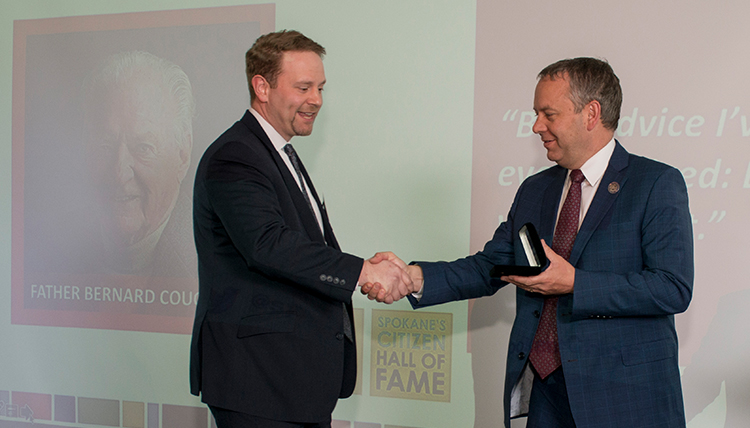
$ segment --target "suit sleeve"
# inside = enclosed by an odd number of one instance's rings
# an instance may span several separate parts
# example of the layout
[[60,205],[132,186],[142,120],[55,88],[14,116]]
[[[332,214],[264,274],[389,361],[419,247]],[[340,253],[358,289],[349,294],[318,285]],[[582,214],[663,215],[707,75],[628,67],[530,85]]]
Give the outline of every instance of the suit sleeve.
[[423,295],[418,301],[410,295],[409,299],[414,309],[448,302],[482,297],[492,295],[508,283],[490,277],[489,272],[495,264],[515,264],[513,236],[514,222],[514,215],[521,190],[519,191],[508,215],[508,220],[500,224],[495,231],[491,240],[486,243],[482,251],[470,256],[450,262],[415,262],[422,268],[424,280]]
[[[240,143],[229,143],[213,155],[208,166],[205,180],[202,184],[212,211],[218,219],[215,223],[215,239],[225,239],[226,251],[237,251],[245,261],[247,268],[337,300],[349,302],[357,283],[363,262],[361,258],[347,254],[328,246],[324,243],[311,240],[304,231],[294,230],[285,220],[278,192],[284,190],[282,181],[270,178],[266,170],[273,170],[272,162],[261,163],[260,157]],[[220,242],[212,248],[222,248]]]
[[[594,263],[587,261],[586,269],[576,269],[573,297],[573,317],[586,318],[594,316],[659,316],[679,313],[686,310],[691,299],[694,273],[692,223],[689,211],[687,190],[681,174],[675,168],[666,168],[656,177],[650,189],[644,186],[642,195],[636,195],[636,200],[640,199],[639,205],[644,207],[639,229],[638,222],[632,219],[633,236],[620,236],[618,242],[610,242],[608,251],[599,250],[597,254],[584,254],[581,260],[594,258]],[[627,207],[619,207],[620,211],[631,210]],[[631,252],[625,252],[629,246]]]

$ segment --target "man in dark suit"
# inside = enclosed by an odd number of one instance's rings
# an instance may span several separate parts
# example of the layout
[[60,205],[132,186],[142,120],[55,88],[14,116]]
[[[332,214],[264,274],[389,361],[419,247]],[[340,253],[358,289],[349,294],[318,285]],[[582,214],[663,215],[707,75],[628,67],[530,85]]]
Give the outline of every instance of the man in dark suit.
[[[513,417],[528,415],[527,427],[624,427],[685,427],[685,420],[678,362],[678,344],[673,315],[687,310],[693,292],[693,241],[686,186],[679,171],[665,164],[630,154],[614,138],[622,99],[619,80],[606,62],[590,58],[579,58],[555,62],[540,73],[533,103],[537,118],[532,130],[541,137],[549,159],[558,164],[527,179],[519,188],[508,215],[481,252],[453,262],[419,263],[406,267],[420,292],[409,297],[415,308],[490,295],[509,283],[517,285],[516,316],[509,340],[505,385],[505,426]],[[493,265],[528,264],[518,230],[529,221],[536,226],[543,240],[549,264],[540,275],[489,277]],[[391,253],[381,253],[377,259],[403,263]],[[378,298],[378,287],[362,286],[371,298]]]
[[197,169],[194,191],[194,233],[198,256],[200,290],[191,345],[191,391],[209,405],[219,427],[331,427],[331,414],[339,397],[349,397],[355,387],[356,367],[351,296],[358,282],[378,282],[398,293],[406,293],[411,278],[395,264],[375,265],[340,250],[328,220],[328,216],[302,164],[288,142],[295,135],[309,135],[321,106],[325,76],[322,60],[324,48],[296,31],[284,31],[261,36],[246,54],[246,70],[251,96],[251,109],[207,149]]

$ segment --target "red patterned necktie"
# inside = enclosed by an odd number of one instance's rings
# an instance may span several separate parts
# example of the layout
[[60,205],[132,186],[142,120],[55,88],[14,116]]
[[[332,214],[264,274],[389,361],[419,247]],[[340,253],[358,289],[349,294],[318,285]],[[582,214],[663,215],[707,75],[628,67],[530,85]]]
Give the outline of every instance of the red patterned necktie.
[[[556,317],[558,297],[553,297],[545,298],[542,313],[529,358],[540,377],[544,379],[561,365],[561,359],[559,351]],[[552,246],[553,251],[568,261],[577,234],[580,214],[581,192],[581,184],[584,179],[583,173],[577,169],[570,172],[571,184],[568,194],[562,207],[554,234]]]

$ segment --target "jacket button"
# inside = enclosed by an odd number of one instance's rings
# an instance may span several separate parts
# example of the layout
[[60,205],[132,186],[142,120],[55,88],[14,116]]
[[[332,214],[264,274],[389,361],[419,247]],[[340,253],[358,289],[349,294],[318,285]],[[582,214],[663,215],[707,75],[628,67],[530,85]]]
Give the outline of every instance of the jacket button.
[[526,358],[526,354],[523,352],[522,352],[518,354],[518,359],[521,360],[525,359]]
[[533,316],[536,318],[539,318],[540,316],[540,311],[536,310],[533,312]]
[[326,280],[326,276],[325,274],[321,274],[319,278],[321,281],[325,281]]
[[329,275],[329,277],[328,275],[326,279],[329,283],[333,282],[333,277]]
[[337,333],[336,335],[336,339],[339,340],[343,340],[344,336],[344,334],[342,333]]

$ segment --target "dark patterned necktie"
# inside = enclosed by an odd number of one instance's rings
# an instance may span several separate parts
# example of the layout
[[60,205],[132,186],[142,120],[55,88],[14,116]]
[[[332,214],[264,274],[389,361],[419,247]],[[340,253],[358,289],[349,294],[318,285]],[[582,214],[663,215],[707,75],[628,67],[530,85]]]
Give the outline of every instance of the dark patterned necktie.
[[[293,166],[298,177],[301,191],[317,223],[317,216],[314,209],[306,188],[305,181],[301,169],[299,159],[291,144],[286,144],[283,149],[290,159]],[[349,312],[346,304],[342,303],[343,307],[343,327],[346,338],[352,341],[353,337],[352,325],[349,316]]]
[[294,149],[291,144],[286,144],[283,149],[290,159],[291,163],[295,170],[299,180],[299,185],[302,193],[313,215],[315,215],[315,210],[314,210],[309,196],[307,191],[305,182],[300,166],[300,162],[295,150]]
[[[561,365],[561,359],[559,351],[556,317],[558,297],[549,297],[544,300],[542,313],[529,358],[540,377],[544,379]],[[552,248],[556,253],[568,261],[577,234],[580,215],[581,193],[581,184],[584,179],[583,173],[577,169],[570,172],[571,185],[559,216],[553,239]]]

